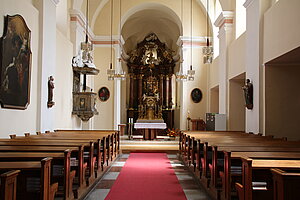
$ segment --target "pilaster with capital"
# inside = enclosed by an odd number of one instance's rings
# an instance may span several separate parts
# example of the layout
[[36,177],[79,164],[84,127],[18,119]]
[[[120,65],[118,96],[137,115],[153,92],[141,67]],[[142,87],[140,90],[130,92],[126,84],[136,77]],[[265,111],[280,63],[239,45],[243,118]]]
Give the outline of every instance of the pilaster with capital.
[[233,38],[232,30],[233,26],[233,19],[234,13],[231,11],[223,11],[219,16],[215,22],[214,25],[218,27],[219,27],[219,51],[219,113],[224,114],[228,114],[228,107],[227,109],[228,101],[228,65],[227,67],[228,59],[227,61],[228,53],[228,46],[232,40]]
[[245,0],[244,6],[246,9],[246,24],[247,30],[246,39],[246,54],[245,58],[246,62],[245,64],[246,72],[246,79],[250,79],[253,86],[253,109],[251,110],[246,109],[246,132],[263,133],[264,116],[263,105],[260,106],[260,102],[263,102],[263,93],[261,85],[263,85],[263,71],[262,62],[261,58],[263,57],[263,51],[261,47],[263,42],[263,26],[261,26],[264,16],[264,14],[269,7],[268,1],[252,0]]

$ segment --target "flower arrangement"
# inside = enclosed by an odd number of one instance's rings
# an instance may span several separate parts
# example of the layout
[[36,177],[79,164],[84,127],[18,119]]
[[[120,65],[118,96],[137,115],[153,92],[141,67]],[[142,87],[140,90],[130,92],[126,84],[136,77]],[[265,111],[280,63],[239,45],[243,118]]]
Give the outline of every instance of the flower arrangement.
[[179,135],[179,130],[177,129],[168,129],[167,132],[167,136],[171,137],[175,137]]

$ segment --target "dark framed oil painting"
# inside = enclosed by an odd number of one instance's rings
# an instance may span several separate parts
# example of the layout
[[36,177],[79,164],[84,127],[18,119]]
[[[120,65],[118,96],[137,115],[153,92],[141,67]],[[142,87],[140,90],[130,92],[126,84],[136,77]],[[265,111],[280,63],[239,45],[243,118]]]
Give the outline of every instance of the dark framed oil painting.
[[98,92],[98,96],[101,102],[102,101],[104,102],[108,100],[110,96],[110,92],[107,87],[101,87]]
[[8,14],[5,18],[3,35],[0,41],[0,98],[1,106],[5,108],[22,109],[26,109],[30,102],[30,83],[31,61],[31,51],[30,47],[31,33],[23,17],[19,15],[9,16]]
[[192,101],[195,103],[199,103],[202,99],[202,93],[200,89],[198,88],[196,88],[192,90],[191,95]]

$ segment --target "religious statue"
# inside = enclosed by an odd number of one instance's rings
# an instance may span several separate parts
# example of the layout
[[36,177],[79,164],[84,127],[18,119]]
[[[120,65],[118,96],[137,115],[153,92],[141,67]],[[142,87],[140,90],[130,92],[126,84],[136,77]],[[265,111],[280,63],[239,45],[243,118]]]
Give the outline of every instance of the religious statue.
[[242,88],[244,90],[245,100],[245,104],[247,105],[245,105],[247,109],[253,109],[253,86],[251,82],[250,84],[250,79],[248,79],[247,78],[246,83]]
[[47,104],[48,108],[51,108],[55,103],[53,100],[53,96],[54,82],[54,78],[51,76],[50,75],[48,82],[48,100]]

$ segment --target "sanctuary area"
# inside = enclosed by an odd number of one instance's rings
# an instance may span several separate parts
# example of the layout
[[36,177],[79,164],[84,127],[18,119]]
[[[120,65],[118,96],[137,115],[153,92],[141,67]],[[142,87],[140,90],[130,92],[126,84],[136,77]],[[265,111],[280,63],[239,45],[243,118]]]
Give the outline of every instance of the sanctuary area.
[[300,110],[299,98],[300,54],[300,0],[21,0],[0,0],[0,196],[0,200],[39,199],[47,200],[58,199],[171,199],[253,199],[300,200],[300,130],[298,114]]

